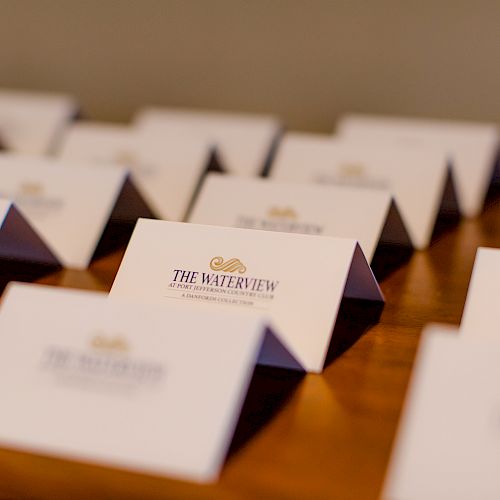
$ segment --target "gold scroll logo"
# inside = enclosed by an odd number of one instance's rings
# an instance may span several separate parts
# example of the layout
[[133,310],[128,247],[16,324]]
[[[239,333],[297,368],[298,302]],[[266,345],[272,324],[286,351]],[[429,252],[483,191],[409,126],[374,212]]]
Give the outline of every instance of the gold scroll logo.
[[363,176],[365,172],[365,168],[362,164],[352,163],[353,164],[347,163],[349,164],[342,165],[340,168],[340,174],[346,177],[359,177]]
[[115,162],[128,166],[135,166],[137,163],[137,159],[136,155],[131,151],[123,150],[117,153],[114,158]]
[[98,350],[107,351],[126,352],[129,350],[129,346],[127,342],[124,338],[120,336],[110,337],[100,334],[93,336],[91,343],[91,347]]
[[218,256],[213,258],[210,262],[210,268],[215,271],[222,271],[232,273],[236,272],[243,273],[247,271],[246,267],[240,260],[236,258],[232,258],[225,261],[222,257]]
[[37,196],[43,194],[44,189],[42,184],[38,182],[36,182],[24,181],[20,186],[19,190],[22,195],[31,196]]
[[280,208],[278,207],[271,207],[267,213],[268,217],[273,218],[280,218],[297,219],[298,216],[296,212],[293,208],[289,207]]

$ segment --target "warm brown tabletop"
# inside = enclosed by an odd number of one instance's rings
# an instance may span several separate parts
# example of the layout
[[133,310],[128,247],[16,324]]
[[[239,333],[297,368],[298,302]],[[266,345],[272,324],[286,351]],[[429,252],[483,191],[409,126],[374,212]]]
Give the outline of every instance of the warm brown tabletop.
[[[320,375],[310,374],[300,378],[291,372],[259,369],[254,377],[248,401],[218,484],[203,486],[4,450],[0,452],[0,498],[90,498],[313,498],[370,499],[379,495],[422,326],[430,321],[459,324],[476,251],[478,246],[500,247],[500,198],[496,196],[481,216],[473,220],[464,220],[435,239],[427,251],[415,252],[407,262],[387,276],[380,284],[387,299],[379,323],[369,329],[345,352],[333,360]],[[109,291],[123,252],[117,252],[96,262],[86,271],[60,271],[37,281],[52,285]],[[365,310],[359,307],[351,310],[351,314]]]

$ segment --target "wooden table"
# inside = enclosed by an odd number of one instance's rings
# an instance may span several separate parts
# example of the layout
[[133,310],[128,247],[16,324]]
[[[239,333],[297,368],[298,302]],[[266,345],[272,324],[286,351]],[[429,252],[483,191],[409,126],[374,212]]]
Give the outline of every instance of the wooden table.
[[[204,486],[5,450],[0,451],[0,498],[90,499],[99,498],[232,498],[315,498],[370,499],[379,496],[422,326],[430,321],[459,324],[477,246],[500,246],[500,196],[491,195],[489,205],[481,216],[473,220],[464,220],[438,237],[427,251],[415,252],[407,262],[387,276],[381,284],[387,302],[378,323],[369,329],[346,351],[331,362],[321,375],[309,374],[302,377],[280,370],[258,369],[229,455],[217,484]],[[51,285],[108,291],[122,256],[121,251],[98,260],[86,271],[60,271],[37,281]]]

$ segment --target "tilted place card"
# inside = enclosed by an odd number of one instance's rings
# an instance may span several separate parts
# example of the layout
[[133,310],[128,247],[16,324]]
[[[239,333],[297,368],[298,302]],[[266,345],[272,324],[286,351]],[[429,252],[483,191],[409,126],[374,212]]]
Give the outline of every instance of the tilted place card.
[[[379,242],[392,236],[391,243],[408,244],[408,236],[388,190],[369,190],[346,186],[331,186],[309,185],[276,181],[267,179],[237,177],[226,175],[210,174],[205,181],[189,218],[189,222],[224,226],[357,239],[368,261],[371,261]],[[389,216],[391,210],[397,212],[393,218]]]
[[65,127],[78,111],[77,101],[70,95],[0,89],[0,142],[5,150],[22,153],[33,154],[45,154],[52,151]]
[[226,456],[256,362],[266,343],[265,321],[260,315],[229,313],[221,316],[211,311],[184,311],[166,304],[162,307],[111,300],[105,294],[31,285],[14,284],[8,289],[0,311],[0,397],[3,402],[0,423],[0,446],[71,459],[198,481],[212,481],[216,479]]
[[26,155],[0,154],[0,197],[12,199],[21,213],[44,239],[62,264],[67,267],[76,268],[84,268],[88,266],[103,232],[114,211],[115,207],[119,207],[121,194],[127,191],[130,183],[126,169],[114,166],[98,169],[88,165],[67,161],[63,162],[51,159]]
[[60,264],[46,243],[16,208],[10,200],[0,199],[0,259],[20,261],[31,263],[52,265],[56,266]]
[[387,189],[392,193],[399,209],[413,245],[420,250],[429,245],[439,214],[446,212],[456,212],[452,178],[448,167],[446,153],[434,150],[416,150],[397,146],[385,147],[369,142],[363,145],[349,141],[336,140],[326,135],[299,133],[288,133],[283,138],[271,171],[272,179],[325,184],[336,184],[356,186],[375,189]]
[[262,173],[267,169],[277,142],[281,133],[281,124],[278,119],[270,115],[257,115],[238,113],[187,110],[171,108],[144,108],[136,115],[134,123],[138,129],[147,134],[154,133],[162,133],[166,137],[174,138],[181,137],[201,137],[209,140],[217,147],[217,154],[224,169],[231,173],[248,176],[256,176]]
[[491,337],[500,341],[500,249],[488,248],[479,248],[477,252],[462,319],[460,327],[463,334],[481,337]]
[[448,154],[455,177],[458,200],[462,214],[472,218],[480,213],[491,181],[494,174],[500,146],[500,133],[497,125],[492,123],[481,123],[445,120],[390,117],[348,114],[338,123],[338,130],[343,136],[369,138],[380,142],[384,141],[414,148],[435,148],[443,150]]
[[130,169],[132,177],[138,189],[156,216],[163,219],[178,221],[184,220],[189,207],[205,172],[209,166],[212,153],[212,149],[208,140],[196,138],[179,137],[174,140],[165,135],[153,134],[141,134],[130,126],[104,124],[93,122],[77,122],[70,127],[64,137],[58,154],[62,159],[83,160],[93,163],[118,163]]
[[110,297],[123,297],[175,304],[179,307],[213,308],[222,311],[245,310],[265,312],[270,317],[272,330],[300,363],[309,371],[319,372],[323,368],[342,297],[359,298],[383,302],[383,296],[359,246],[355,240],[315,236],[139,219],[110,292]]
[[387,500],[440,500],[444,499],[463,500],[478,499],[491,500],[500,498],[500,476],[498,472],[500,452],[500,392],[497,382],[500,378],[500,342],[482,339],[464,338],[456,331],[434,326],[428,328],[423,336],[388,470],[382,497]]

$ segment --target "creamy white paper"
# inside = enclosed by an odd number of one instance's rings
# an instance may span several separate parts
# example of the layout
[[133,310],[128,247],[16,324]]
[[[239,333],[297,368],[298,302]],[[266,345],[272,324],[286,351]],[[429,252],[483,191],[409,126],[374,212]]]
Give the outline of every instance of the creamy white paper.
[[371,261],[383,234],[391,233],[396,236],[390,242],[403,244],[408,242],[408,237],[400,219],[399,227],[387,228],[389,211],[398,209],[392,206],[392,197],[388,190],[368,190],[346,186],[334,186],[308,185],[257,178],[247,178],[216,174],[210,174],[205,181],[188,220],[194,223],[327,236],[357,239],[368,261]]
[[68,95],[0,89],[0,143],[8,150],[15,152],[31,154],[45,154],[51,152],[55,146],[63,130],[70,120],[76,115],[78,108],[76,100]]
[[410,148],[436,149],[445,151],[450,159],[456,182],[456,190],[461,211],[465,216],[474,217],[480,213],[493,175],[500,144],[500,136],[497,124],[444,120],[420,119],[349,114],[339,121],[338,130],[343,136],[354,138],[369,138],[376,141],[380,144],[384,142],[401,145]]
[[462,319],[461,324],[461,330],[464,335],[500,339],[500,249],[488,248],[479,248],[477,252]]
[[383,300],[383,296],[359,246],[355,240],[305,235],[139,219],[110,292],[111,297],[124,297],[186,307],[216,309],[224,313],[235,310],[262,311],[270,317],[272,330],[300,363],[309,371],[319,372],[323,368],[342,296],[379,301]]
[[434,325],[424,332],[388,470],[382,497],[387,500],[468,500],[472,499],[493,500],[500,498],[500,477],[498,470],[500,459],[500,390],[497,382],[500,378],[500,342],[481,339],[465,338],[455,330]]
[[363,145],[345,140],[335,139],[326,135],[298,133],[289,133],[283,138],[270,174],[274,179],[308,183],[349,185],[375,189],[388,189],[394,197],[412,242],[416,248],[423,249],[429,245],[438,216],[442,207],[445,194],[454,193],[450,187],[451,175],[447,165],[447,158],[444,152],[436,150],[410,149],[396,146],[380,147],[369,141]]
[[9,287],[0,311],[0,397],[3,401],[0,422],[0,446],[196,481],[211,481],[216,479],[226,455],[258,356],[265,343],[265,319],[258,315],[230,313],[223,315],[205,311],[187,312],[167,304],[161,307],[111,300],[105,294],[31,285],[14,284]]
[[234,174],[249,176],[256,176],[264,171],[281,132],[281,124],[276,117],[269,115],[257,115],[238,113],[228,113],[209,111],[186,110],[171,108],[150,108],[140,110],[133,121],[137,129],[147,134],[163,133],[166,137],[174,139],[180,137],[195,137],[207,139],[217,147],[217,153],[223,168]]
[[133,180],[144,198],[153,211],[159,218],[177,221],[184,220],[188,209],[203,175],[209,165],[212,149],[208,140],[183,136],[172,139],[162,134],[142,134],[130,126],[104,124],[93,122],[77,122],[69,128],[63,139],[59,154],[62,159],[82,160],[92,163],[117,163],[130,169]]
[[66,161],[61,161],[26,155],[0,154],[0,197],[12,199],[21,213],[50,246],[60,262],[65,266],[75,268],[86,268],[90,262],[91,258],[128,178],[128,174],[125,169],[115,166],[98,169],[88,165]]
[[58,265],[59,262],[46,243],[16,208],[11,201],[0,198],[0,259],[16,260],[39,264]]

